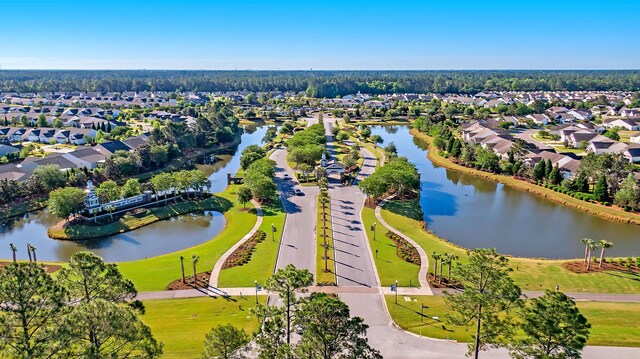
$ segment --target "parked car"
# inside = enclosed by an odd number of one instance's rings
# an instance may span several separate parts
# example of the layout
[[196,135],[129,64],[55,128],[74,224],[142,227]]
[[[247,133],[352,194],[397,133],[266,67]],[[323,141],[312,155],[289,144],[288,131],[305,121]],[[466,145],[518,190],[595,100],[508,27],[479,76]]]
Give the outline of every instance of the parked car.
[[299,196],[303,196],[305,194],[298,188],[297,187],[294,191],[295,195]]
[[292,179],[291,178],[288,174],[285,173],[283,176],[283,179],[288,180]]

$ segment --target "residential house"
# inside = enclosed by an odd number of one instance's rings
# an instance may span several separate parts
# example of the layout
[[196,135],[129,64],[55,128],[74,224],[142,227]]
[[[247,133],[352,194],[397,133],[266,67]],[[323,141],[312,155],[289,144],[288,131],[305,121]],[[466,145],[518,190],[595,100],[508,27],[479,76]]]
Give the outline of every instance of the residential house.
[[632,163],[639,163],[640,161],[640,144],[638,144],[628,145],[624,152],[624,156]]
[[92,169],[97,168],[99,164],[104,163],[107,157],[103,154],[94,148],[90,147],[82,148],[75,151],[63,154],[62,156],[72,162],[76,164],[77,168],[83,168]]
[[612,119],[607,121],[602,125],[608,128],[618,127],[627,130],[632,131],[636,131],[640,130],[640,119]]

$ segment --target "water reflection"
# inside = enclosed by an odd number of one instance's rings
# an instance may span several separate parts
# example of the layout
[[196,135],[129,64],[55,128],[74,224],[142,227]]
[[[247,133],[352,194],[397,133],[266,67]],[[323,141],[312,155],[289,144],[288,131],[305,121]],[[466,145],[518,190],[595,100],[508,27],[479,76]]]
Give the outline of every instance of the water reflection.
[[405,156],[416,165],[421,175],[421,203],[425,220],[434,232],[452,242],[467,248],[495,247],[499,252],[518,256],[552,258],[579,258],[584,250],[580,238],[606,239],[614,242],[614,247],[606,251],[613,256],[640,256],[640,226],[610,221],[544,199],[482,178],[463,174],[433,165],[426,157],[426,146],[411,136],[407,126],[395,126],[390,130],[383,126],[372,127],[372,133],[382,136],[385,144],[395,142],[399,156]]

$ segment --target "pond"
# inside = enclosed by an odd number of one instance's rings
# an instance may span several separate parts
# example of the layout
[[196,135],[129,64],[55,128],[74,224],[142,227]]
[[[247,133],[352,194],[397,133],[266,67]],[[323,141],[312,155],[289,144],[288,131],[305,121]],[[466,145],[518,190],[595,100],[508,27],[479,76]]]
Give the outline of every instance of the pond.
[[[146,258],[168,253],[203,243],[215,237],[224,227],[226,222],[222,213],[211,211],[187,214],[154,223],[130,232],[107,237],[80,241],[63,241],[51,239],[47,236],[47,229],[60,220],[43,209],[23,216],[5,221],[0,227],[0,259],[11,259],[12,253],[8,243],[14,243],[18,249],[17,254],[20,259],[28,259],[26,248],[28,242],[35,246],[38,261],[67,261],[77,251],[90,251],[109,261],[127,261]],[[234,174],[239,168],[239,155],[247,145],[260,144],[267,127],[245,129],[240,144],[221,153],[208,156],[205,162],[213,164],[207,165],[196,165],[210,177],[212,193],[221,192],[226,186],[226,172]]]
[[579,239],[586,237],[596,240],[605,239],[614,243],[614,247],[607,250],[607,256],[640,256],[640,226],[607,220],[492,181],[435,166],[426,156],[427,150],[425,145],[410,135],[408,126],[377,126],[372,128],[372,133],[380,135],[384,140],[383,147],[392,141],[397,146],[399,156],[405,156],[416,165],[421,175],[421,187],[420,202],[427,225],[437,235],[465,248],[496,248],[498,252],[521,257],[551,258],[556,259],[581,257],[585,250]]

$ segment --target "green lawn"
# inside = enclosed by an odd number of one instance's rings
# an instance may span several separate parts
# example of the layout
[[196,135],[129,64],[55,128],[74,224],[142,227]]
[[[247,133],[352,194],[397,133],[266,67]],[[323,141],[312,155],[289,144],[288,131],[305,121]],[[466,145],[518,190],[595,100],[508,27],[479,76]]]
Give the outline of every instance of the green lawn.
[[[640,275],[626,272],[605,272],[582,274],[576,274],[561,267],[563,260],[545,260],[521,258],[511,258],[510,262],[514,270],[512,276],[518,285],[524,290],[542,290],[555,288],[556,283],[563,291],[572,292],[617,293],[640,293]],[[415,199],[411,201],[393,201],[388,203],[382,211],[382,215],[387,223],[411,238],[423,247],[429,257],[430,266],[429,271],[433,272],[433,265],[432,252],[458,254],[460,263],[466,261],[466,250],[456,246],[422,229],[419,222],[415,219],[418,214],[419,204]],[[381,276],[383,267],[379,267],[379,272]],[[373,210],[365,209],[365,211],[370,211],[373,215]],[[389,270],[394,270],[393,265]]]
[[94,238],[107,236],[130,231],[175,216],[193,212],[210,210],[224,212],[230,209],[234,205],[229,200],[215,195],[205,199],[181,202],[175,204],[170,202],[169,204],[151,208],[138,214],[126,214],[117,221],[103,225],[77,224],[62,227],[59,223],[48,229],[48,234],[51,238],[73,240]]
[[[267,234],[267,238],[256,246],[249,262],[246,264],[222,270],[220,274],[218,286],[223,287],[248,287],[253,286],[256,280],[260,283],[264,283],[272,274],[274,269],[277,256],[285,218],[285,213],[279,200],[274,199],[271,205],[267,205],[263,206],[263,222],[259,228]],[[272,223],[276,228],[276,232],[272,234]]]
[[327,229],[326,227],[327,243],[328,248],[327,253],[328,258],[327,263],[328,272],[324,271],[325,267],[324,252],[324,244],[322,224],[323,223],[322,212],[322,207],[318,198],[317,205],[317,222],[316,229],[317,233],[316,262],[316,284],[332,285],[336,285],[335,266],[335,255],[333,243],[333,236],[331,218],[331,206],[329,203],[326,207]]
[[[229,185],[226,190],[216,195],[231,202],[233,206],[225,212],[226,226],[215,238],[205,243],[196,246],[160,256],[146,259],[119,263],[119,267],[124,276],[132,280],[139,291],[154,291],[163,290],[171,282],[180,277],[180,255],[190,259],[193,253],[200,256],[198,271],[210,271],[221,256],[242,237],[249,232],[255,223],[256,219],[255,209],[249,210],[243,210],[241,205],[237,203],[235,191],[238,185]],[[246,207],[250,208],[252,206],[249,202]]]
[[[184,299],[154,300],[144,301],[146,312],[143,319],[151,328],[155,338],[164,344],[164,353],[160,358],[199,358],[201,354],[205,335],[212,327],[230,323],[239,328],[244,329],[248,334],[257,330],[259,323],[258,319],[249,312],[255,305],[255,297],[250,293],[243,297],[233,297],[229,299],[204,297]],[[259,296],[260,301],[264,303],[266,296]]]
[[[406,297],[400,295],[396,306],[394,295],[386,295],[385,299],[393,320],[402,328],[414,333],[429,337],[455,340],[464,342],[470,340],[471,327],[460,327],[447,324],[443,321],[448,310],[444,298],[440,296],[416,296]],[[636,347],[640,346],[640,328],[636,319],[640,316],[640,303],[585,302],[576,302],[579,309],[592,325],[591,332],[588,345],[625,346],[631,346]],[[427,306],[421,316],[421,304]],[[409,298],[410,302],[404,299]]]
[[398,281],[398,285],[403,287],[414,286],[419,286],[418,275],[420,266],[405,261],[396,255],[396,247],[395,242],[385,236],[387,230],[382,224],[377,223],[375,227],[375,240],[371,228],[374,223],[377,222],[374,210],[370,208],[364,207],[362,213],[363,224],[366,231],[370,246],[373,253],[375,263],[382,286],[388,286]]

